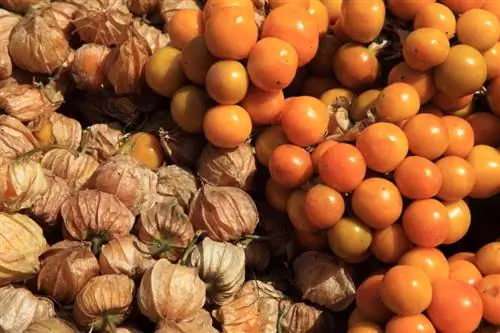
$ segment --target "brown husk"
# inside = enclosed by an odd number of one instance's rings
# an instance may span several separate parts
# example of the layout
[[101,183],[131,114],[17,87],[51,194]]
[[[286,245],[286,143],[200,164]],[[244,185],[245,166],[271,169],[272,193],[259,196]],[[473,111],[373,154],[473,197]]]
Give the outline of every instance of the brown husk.
[[175,198],[184,209],[186,213],[189,213],[189,207],[198,190],[199,184],[195,176],[192,172],[185,168],[172,164],[173,165],[164,166],[158,169],[156,172],[158,176],[157,192],[161,195]]
[[244,246],[245,256],[245,262],[246,266],[259,271],[265,270],[268,266],[270,262],[271,254],[269,248],[266,243],[259,241],[251,241],[250,243]]
[[12,65],[12,61],[8,49],[8,45],[9,41],[10,33],[13,28],[19,21],[21,17],[17,15],[6,10],[0,8],[0,80],[6,79],[12,75],[13,66]]
[[38,320],[31,323],[29,327],[23,333],[78,333],[78,330],[70,323],[66,321],[59,318],[50,318],[48,319]]
[[150,89],[144,87],[143,92],[139,95],[131,95],[119,96],[105,91],[102,101],[102,109],[106,115],[126,124],[131,124],[137,121],[142,113],[151,111],[158,105],[161,100],[159,96],[152,93]]
[[288,300],[282,300],[279,305],[281,315],[278,324],[281,329],[280,332],[287,333],[315,333],[334,332],[335,326],[334,317],[328,312],[303,303],[293,303]]
[[[158,49],[164,47],[168,45],[170,41],[169,35],[164,33],[160,30],[155,27],[145,23],[141,20],[135,19],[133,23],[133,27],[147,42],[149,46],[152,54]],[[132,0],[132,2],[137,1],[152,1],[150,0]]]
[[46,126],[50,126],[51,138],[51,142],[44,142],[45,145],[55,145],[68,148],[72,150],[76,150],[79,148],[82,136],[82,128],[80,123],[76,120],[55,112],[51,112],[40,116],[28,124],[28,128],[33,132],[37,132]]
[[234,149],[222,149],[210,144],[205,147],[198,161],[197,173],[204,182],[214,185],[221,186],[231,186],[238,187],[246,191],[252,190],[254,186],[253,182],[256,170],[256,165],[253,147],[249,143],[245,143]]
[[325,307],[334,311],[340,311],[344,310],[353,302],[356,292],[356,288],[346,266],[334,257],[324,252],[310,251],[301,254],[293,263],[293,269],[295,273],[295,280],[297,287],[301,290],[303,299]]
[[200,309],[193,314],[190,318],[187,318],[181,321],[175,322],[166,320],[159,323],[158,327],[155,333],[192,333],[197,332],[210,333],[214,333],[218,332],[212,325],[212,319],[209,313],[205,309]]
[[92,277],[99,275],[99,266],[96,258],[90,249],[90,245],[80,242],[74,242],[62,241],[54,245],[39,257],[42,263],[37,279],[37,286],[38,290],[50,296],[59,302],[64,303],[72,303],[78,293]]
[[236,187],[222,186],[213,186],[206,183],[199,191],[192,204],[190,215],[190,219],[195,230],[205,230],[209,237],[216,241],[232,241],[253,233],[259,221],[259,214],[252,198],[244,191]]
[[166,24],[174,14],[178,11],[184,9],[201,9],[200,5],[194,0],[161,0],[160,9],[161,16]]
[[47,243],[43,235],[42,229],[33,220],[22,214],[12,214],[0,212],[0,287],[10,283],[16,282],[31,278],[39,271],[40,265],[38,257],[47,247]]
[[137,300],[140,311],[152,321],[157,322],[165,319],[173,321],[177,321],[185,319],[193,315],[202,308],[205,302],[205,284],[198,276],[196,269],[170,263],[167,259],[159,259],[153,267],[146,271],[142,279],[137,296]]
[[112,329],[124,321],[127,316],[134,297],[134,292],[135,288],[133,280],[125,275],[112,274],[99,276],[92,278],[83,288],[76,297],[73,309],[73,318],[77,324],[88,329],[92,328],[96,330]]
[[108,123],[106,124],[95,124],[87,128],[83,131],[81,143],[81,148],[100,162],[103,162],[118,152],[121,138],[123,134],[121,125],[117,123]]
[[31,131],[16,118],[6,115],[0,115],[0,156],[7,158],[16,158],[38,147],[38,140],[32,135]]
[[33,322],[50,318],[55,316],[54,304],[49,299],[37,297],[31,293],[28,289],[22,288],[16,288],[10,285],[0,288],[0,307],[3,311],[0,311],[0,331],[3,333],[16,333],[25,332],[26,328]]
[[78,89],[89,91],[96,91],[103,88],[106,79],[105,70],[105,65],[107,57],[111,51],[111,49],[104,45],[89,43],[90,44],[85,44],[76,50],[74,60],[72,64],[71,71],[72,78]]
[[288,255],[288,244],[293,243],[294,236],[292,227],[287,215],[276,211],[266,203],[259,202],[259,206],[258,208],[260,216],[260,220],[258,226],[260,234],[267,235],[265,236],[273,241],[265,242],[271,252],[271,257],[275,258]]
[[161,0],[131,0],[129,4],[129,8],[131,12],[137,16],[142,16],[150,13],[157,9]]
[[134,327],[126,326],[122,326],[117,328],[115,333],[142,333],[144,332]]
[[73,16],[76,11],[78,7],[70,3],[62,2],[52,2],[49,7],[42,12],[42,18],[43,16],[48,23],[49,21],[51,25],[59,27],[63,32],[67,40],[71,39],[71,34],[74,28],[72,22]]
[[31,6],[38,4],[46,3],[50,3],[52,1],[50,0],[0,0],[0,7],[2,7],[10,11],[18,13],[25,14],[29,10]]

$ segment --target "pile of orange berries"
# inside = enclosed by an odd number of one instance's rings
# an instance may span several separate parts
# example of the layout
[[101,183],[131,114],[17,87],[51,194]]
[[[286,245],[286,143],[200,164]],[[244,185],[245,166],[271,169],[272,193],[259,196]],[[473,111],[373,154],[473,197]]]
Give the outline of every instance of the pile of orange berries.
[[[352,264],[360,263],[373,256],[381,262],[394,266],[387,271],[371,276],[359,286],[356,299],[357,308],[351,316],[349,333],[383,332],[396,333],[426,332],[472,333],[483,319],[494,325],[500,325],[500,243],[488,244],[474,256],[447,259],[437,247],[461,241],[469,229],[472,219],[466,198],[488,198],[500,193],[500,68],[500,2],[496,0],[386,0],[269,0],[267,14],[260,27],[256,22],[253,0],[207,0],[203,11],[189,9],[179,10],[167,24],[172,46],[158,50],[146,64],[145,79],[154,91],[171,99],[171,115],[180,128],[191,133],[202,133],[212,145],[231,150],[252,139],[259,163],[270,172],[264,194],[272,208],[288,215],[299,244],[307,250],[330,249],[335,255]],[[351,124],[366,123],[360,131],[347,140],[332,139],[340,127],[336,115],[340,103],[347,112]],[[388,31],[399,38],[387,38]]]

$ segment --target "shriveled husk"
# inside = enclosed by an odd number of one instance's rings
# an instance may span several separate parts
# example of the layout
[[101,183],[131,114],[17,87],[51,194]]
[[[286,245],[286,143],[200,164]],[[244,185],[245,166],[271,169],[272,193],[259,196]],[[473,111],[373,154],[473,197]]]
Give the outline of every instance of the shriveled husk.
[[0,8],[0,80],[6,79],[12,75],[13,66],[12,65],[12,61],[8,49],[8,45],[9,41],[10,33],[12,29],[19,21],[21,17],[17,15],[6,10]]
[[160,140],[163,147],[169,160],[175,164],[192,168],[196,166],[199,157],[206,143],[204,137],[196,134],[187,133],[176,126],[173,126],[169,128],[160,128],[159,133]]
[[260,220],[258,226],[260,235],[261,233],[273,241],[266,242],[273,258],[284,256],[288,256],[289,244],[294,242],[294,238],[293,229],[287,215],[276,211],[267,203],[259,202],[259,206],[258,208],[260,216]]
[[245,254],[245,262],[246,266],[259,271],[265,270],[268,266],[270,262],[271,254],[269,248],[266,243],[258,241],[251,241],[251,242],[243,246]]
[[105,65],[107,57],[111,51],[111,49],[104,45],[89,43],[90,44],[85,44],[76,50],[74,60],[71,69],[71,75],[78,89],[89,91],[96,91],[103,88],[106,79],[105,70]]
[[10,11],[23,14],[27,12],[34,5],[46,3],[50,3],[52,1],[50,0],[0,0],[0,7],[2,7]]
[[204,282],[199,278],[197,270],[193,268],[189,268],[178,264],[174,264],[165,259],[159,259],[153,267],[147,270],[141,281],[137,296],[137,300],[140,311],[152,321],[157,322],[165,319],[173,321],[180,321],[193,315],[202,308],[205,302],[205,296],[206,288]]
[[214,318],[222,324],[223,332],[228,333],[277,333],[277,323],[280,315],[279,308],[279,303],[285,296],[279,291],[269,285],[257,280],[248,280],[242,287],[231,302],[222,306],[218,309],[213,311]]
[[33,150],[38,147],[38,140],[33,136],[31,132],[24,124],[14,117],[6,115],[0,115],[0,156],[7,158],[16,158]]
[[335,326],[334,317],[328,312],[303,303],[294,303],[288,300],[282,300],[279,305],[279,312],[282,314],[278,323],[281,332],[286,333],[315,333],[334,332]]
[[129,8],[132,13],[138,16],[142,16],[151,13],[155,10],[157,9],[161,0],[131,0],[129,3]]
[[323,252],[309,251],[301,254],[293,263],[293,269],[295,273],[295,280],[297,287],[301,290],[303,299],[325,307],[334,311],[341,311],[346,309],[353,301],[355,297],[356,289],[355,285],[346,266],[333,256]]
[[152,93],[150,89],[144,87],[143,92],[139,95],[129,95],[119,96],[103,90],[102,109],[106,115],[126,124],[130,124],[136,122],[143,113],[152,111],[158,105],[161,100],[159,96]]
[[190,215],[190,219],[195,230],[205,230],[210,238],[216,241],[232,241],[253,233],[259,221],[259,214],[252,198],[244,191],[236,187],[222,186],[213,186],[206,183],[199,191],[192,204]]
[[43,293],[50,296],[59,302],[64,303],[69,303],[73,302],[77,294],[86,284],[93,277],[99,275],[99,266],[96,258],[90,249],[90,244],[73,241],[62,241],[52,246],[40,256],[41,266],[37,279],[37,289]]
[[105,192],[94,190],[81,190],[66,200],[61,207],[61,213],[63,220],[63,231],[68,238],[78,240],[87,240],[97,242],[92,245],[97,246],[101,243],[116,238],[124,237],[130,233],[135,221],[134,215],[130,211],[125,204],[113,195]]
[[156,172],[158,176],[157,192],[161,195],[175,198],[188,214],[190,205],[198,190],[199,183],[197,180],[195,175],[188,169],[172,164],[173,165],[164,166],[158,169]]
[[0,166],[0,210],[17,211],[31,207],[36,200],[48,190],[48,184],[41,164],[28,158],[18,158]]
[[205,309],[200,309],[193,314],[190,318],[187,318],[181,321],[175,322],[166,320],[159,323],[158,327],[155,333],[192,333],[197,332],[210,333],[214,333],[218,332],[212,325],[212,319],[209,313]]
[[154,265],[155,261],[152,256],[148,253],[148,247],[137,239],[135,235],[130,235],[124,237],[111,240],[110,242],[102,247],[99,258],[99,263],[100,269],[103,274],[124,274],[133,279],[142,277],[145,271]]
[[115,333],[142,333],[144,332],[134,327],[124,326],[117,328]]
[[24,332],[31,323],[36,321],[48,319],[55,316],[54,304],[49,299],[45,298],[37,297],[31,293],[27,288],[17,288],[11,285],[9,285],[4,287],[0,288],[0,312],[0,331],[3,333],[17,333]]
[[96,170],[89,183],[89,187],[105,192],[113,194],[125,204],[134,215],[138,215],[140,211],[150,208],[158,199],[158,195],[156,191],[158,180],[157,174],[151,170],[137,163],[132,157],[125,155],[117,155],[112,157],[105,162]]
[[134,281],[125,275],[112,274],[108,275],[103,275],[92,278],[83,288],[76,297],[73,309],[73,318],[77,324],[87,329],[100,330],[111,329],[124,321],[128,315],[130,307],[133,301],[135,288]]
[[95,124],[85,129],[82,134],[81,148],[100,162],[103,162],[118,152],[121,138],[123,134],[121,125],[117,123],[109,123],[105,124]]
[[70,53],[70,46],[61,28],[51,21],[38,14],[38,11],[33,11],[21,19],[13,28],[10,35],[9,46],[9,50],[13,63],[20,68],[33,73],[51,74],[66,61]]
[[219,305],[223,305],[230,301],[243,284],[245,279],[245,254],[242,248],[232,244],[224,242],[216,242],[206,237],[191,253],[187,262],[189,266],[197,268],[201,278],[207,285],[207,300],[212,303]]
[[50,318],[48,319],[38,320],[31,323],[28,328],[23,333],[78,333],[77,328],[72,324],[66,321],[59,318]]
[[59,27],[63,32],[68,40],[71,38],[71,34],[74,28],[72,22],[74,14],[78,8],[77,6],[70,3],[64,2],[52,2],[48,8],[43,11],[41,15],[46,19],[46,21],[51,23],[51,25]]
[[201,9],[200,5],[194,0],[161,0],[160,8],[160,12],[163,19],[166,24],[176,12],[183,9]]
[[125,1],[121,0],[86,0],[75,13],[73,23],[80,38],[83,42],[100,44],[108,46],[112,46],[120,44],[126,37],[127,28],[132,23],[132,16],[127,7]]
[[47,243],[44,237],[42,229],[31,219],[25,215],[0,212],[0,287],[10,283],[16,282],[31,278],[39,271],[40,265],[38,257],[47,247]]
[[150,245],[150,250],[154,255],[166,258],[174,262],[178,260],[191,240],[195,236],[192,224],[190,222],[188,217],[175,198],[169,197],[165,197],[151,208],[141,211],[138,226],[138,238],[143,242]]
[[[155,27],[145,23],[138,19],[135,19],[133,23],[134,28],[147,42],[149,46],[152,54],[159,48],[165,47],[169,44],[170,40],[169,35],[164,33],[160,30]],[[132,2],[136,1],[152,1],[150,0],[132,0]]]
[[29,209],[29,214],[40,224],[45,227],[54,227],[59,225],[60,219],[60,210],[62,205],[72,192],[71,188],[65,180],[56,176],[51,171],[45,170],[44,171],[45,178],[47,182],[47,190],[41,195],[34,200],[32,205]]
[[55,145],[68,148],[72,150],[77,150],[80,145],[82,134],[82,128],[80,123],[76,120],[55,112],[51,112],[40,116],[29,123],[28,127],[39,140],[41,146],[46,146]]
[[83,126],[90,126],[95,124],[104,123],[112,123],[117,120],[115,120],[106,114],[102,107],[103,102],[104,98],[101,93],[93,92],[87,92],[82,90],[78,90],[73,94],[71,99],[68,100],[68,105],[74,109],[74,114],[78,116],[79,121],[81,122]]
[[43,167],[53,172],[57,176],[66,180],[73,190],[78,190],[87,182],[99,165],[96,159],[90,155],[82,153],[75,153],[66,149],[58,148],[54,148],[45,153],[42,159],[41,163]]

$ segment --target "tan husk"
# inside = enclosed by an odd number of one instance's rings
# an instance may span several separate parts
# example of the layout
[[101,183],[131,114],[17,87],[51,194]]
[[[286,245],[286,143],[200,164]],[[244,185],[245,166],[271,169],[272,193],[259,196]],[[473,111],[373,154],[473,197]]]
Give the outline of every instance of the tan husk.
[[178,11],[184,9],[201,9],[198,3],[194,0],[161,0],[160,8],[160,12],[163,19],[166,24],[174,14]]
[[[147,42],[149,46],[152,54],[158,49],[164,47],[168,45],[170,41],[169,35],[164,33],[160,30],[150,25],[143,22],[139,19],[135,19],[133,23],[134,28]],[[151,1],[149,0],[131,0],[134,1]]]
[[128,124],[136,122],[143,112],[150,112],[156,107],[161,100],[159,95],[154,95],[148,87],[144,87],[143,92],[139,95],[128,95],[120,96],[103,91],[104,94],[101,107],[105,114],[124,123]]
[[40,298],[33,295],[27,288],[17,288],[9,285],[4,287],[0,288],[0,312],[0,331],[3,333],[16,333],[25,332],[26,328],[33,322],[40,320],[44,320],[55,316],[54,304],[49,300],[45,298]]
[[123,322],[128,314],[131,305],[133,301],[135,288],[134,281],[125,275],[112,274],[110,275],[103,275],[92,278],[83,288],[76,297],[73,309],[73,318],[77,324],[88,329],[101,330],[109,329],[111,331],[118,325]]
[[70,47],[63,32],[57,25],[34,12],[24,16],[12,30],[9,42],[9,50],[13,63],[20,68],[33,73],[51,74],[66,61],[70,52]]
[[6,115],[0,115],[0,156],[13,159],[29,152],[38,147],[38,140],[32,135],[31,131],[16,118]]
[[169,160],[178,165],[189,167],[195,167],[198,159],[205,145],[204,137],[194,134],[188,133],[178,128],[174,128],[168,129],[160,128],[159,133],[160,140],[163,147]]
[[165,319],[173,321],[178,321],[190,317],[203,307],[205,300],[205,284],[199,277],[196,269],[187,267],[177,264],[173,264],[166,259],[159,259],[153,267],[146,271],[141,281],[137,296],[137,300],[140,311],[152,321],[157,322]]
[[293,269],[295,273],[295,283],[302,293],[302,298],[327,308],[334,311],[340,311],[344,310],[353,302],[356,292],[356,288],[346,266],[339,261],[333,256],[323,252],[309,251],[300,255],[293,263]]
[[43,167],[53,172],[57,176],[66,180],[73,190],[78,190],[87,182],[99,165],[96,159],[90,155],[82,153],[75,153],[66,149],[58,148],[54,148],[45,153],[42,159],[41,163]]
[[166,320],[159,323],[158,327],[155,333],[192,333],[196,332],[205,333],[214,333],[218,332],[212,325],[212,319],[209,313],[204,309],[200,309],[194,313],[191,317],[178,322],[170,321]]
[[268,266],[270,261],[271,254],[269,248],[266,243],[259,241],[251,241],[250,243],[244,246],[245,256],[245,262],[246,266],[259,271],[265,270]]
[[70,3],[62,2],[52,2],[48,8],[43,11],[41,15],[45,18],[48,23],[49,21],[51,25],[59,27],[63,32],[68,40],[71,38],[71,34],[74,28],[72,22],[73,16],[78,7]]
[[129,4],[129,8],[132,13],[138,16],[142,16],[150,13],[154,11],[159,5],[160,0],[131,0]]
[[146,210],[141,211],[138,226],[138,238],[143,242],[150,245],[150,250],[154,255],[166,258],[173,262],[177,261],[195,234],[188,217],[175,198],[169,197],[164,197],[161,201],[157,202],[154,206]]
[[12,65],[12,61],[8,49],[8,45],[9,41],[10,33],[12,29],[19,21],[21,17],[17,15],[6,10],[0,8],[0,80],[6,79],[12,75],[13,66]]
[[16,160],[13,160],[6,164],[0,165],[0,210],[17,211],[30,207],[38,197],[44,194],[48,189],[48,184],[41,164],[28,158],[20,158]]
[[280,318],[278,324],[282,333],[316,333],[333,332],[335,327],[334,317],[329,313],[304,303],[294,303],[288,300],[284,300],[279,303]]
[[95,124],[85,129],[82,134],[81,147],[84,148],[87,153],[91,155],[100,162],[103,162],[118,152],[121,138],[123,134],[121,125],[118,123],[108,123],[106,124]]
[[99,263],[101,274],[124,274],[133,279],[140,278],[144,273],[148,269],[154,265],[155,261],[149,253],[148,246],[141,242],[133,234],[125,237],[114,239],[102,247],[99,258]]
[[236,187],[222,186],[213,186],[206,183],[199,191],[192,204],[190,215],[190,219],[195,230],[205,230],[210,238],[216,241],[232,241],[253,233],[259,221],[259,215],[255,204],[252,198],[244,191]]
[[71,195],[72,191],[67,182],[63,179],[54,175],[51,171],[45,170],[44,171],[45,178],[47,182],[47,190],[41,195],[34,200],[32,205],[28,210],[30,215],[39,223],[46,227],[54,227],[59,225],[60,219],[60,210],[64,201]]
[[80,242],[72,242],[64,241],[54,245],[40,256],[41,266],[37,279],[37,287],[39,291],[50,296],[59,302],[64,303],[72,303],[78,293],[92,277],[99,275],[99,266],[97,260],[90,249],[90,245]]
[[185,168],[172,164],[173,165],[164,166],[158,169],[156,172],[158,176],[158,181],[157,190],[159,194],[163,196],[174,197],[188,214],[190,205],[196,194],[197,193],[199,184],[195,176],[192,172]]
[[126,37],[126,32],[128,27],[132,21],[132,16],[123,0],[88,0],[75,12],[73,23],[82,41],[89,43],[94,43],[109,46],[119,45]]
[[224,186],[235,186],[247,191],[253,189],[253,182],[256,169],[255,155],[252,147],[249,143],[245,143],[234,149],[222,149],[210,144],[205,147],[198,161],[197,173],[203,181],[213,185]]
[[28,328],[23,333],[78,333],[78,330],[70,323],[66,321],[59,318],[50,318],[48,319],[38,320],[31,323]]
[[[68,148],[72,150],[77,150],[80,145],[82,134],[82,128],[80,123],[76,120],[55,112],[51,112],[40,116],[28,124],[28,128],[33,132],[35,136],[39,138],[40,144],[42,146],[46,146],[55,145]],[[50,133],[49,137],[50,137],[49,141],[42,139],[42,136],[46,135],[47,132]]]
[[[113,195],[105,192],[94,190],[81,190],[64,202],[61,208],[61,214],[64,222],[63,229],[66,236],[78,240],[84,240],[104,242],[114,238],[124,237],[128,235],[134,224],[135,220],[134,216],[126,206],[126,205]],[[92,245],[101,245],[98,243]]]
[[2,7],[10,11],[23,14],[27,12],[30,8],[31,6],[42,3],[49,3],[52,1],[50,0],[0,0],[0,7]]
[[76,50],[74,60],[72,64],[71,71],[72,77],[78,89],[89,91],[95,91],[103,88],[106,79],[105,70],[105,64],[107,57],[111,51],[111,49],[104,45],[89,43],[90,44],[85,44]]
[[47,243],[44,237],[42,230],[37,223],[25,215],[19,214],[11,214],[0,211],[0,287],[9,283],[20,281],[31,278],[39,271],[40,265],[38,257],[47,247]]

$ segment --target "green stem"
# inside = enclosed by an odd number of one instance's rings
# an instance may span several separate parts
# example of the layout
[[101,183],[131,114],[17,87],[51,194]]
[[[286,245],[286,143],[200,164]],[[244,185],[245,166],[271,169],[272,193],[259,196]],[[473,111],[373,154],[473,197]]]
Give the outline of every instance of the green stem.
[[109,314],[104,315],[103,330],[104,332],[108,332],[115,333],[117,329],[116,322],[114,316]]
[[91,239],[91,250],[94,255],[97,256],[99,255],[101,248],[104,242],[102,238],[100,237],[95,237]]
[[201,230],[197,231],[195,235],[186,248],[179,262],[182,265],[186,265],[187,260],[195,248],[198,241],[205,233],[205,231]]

